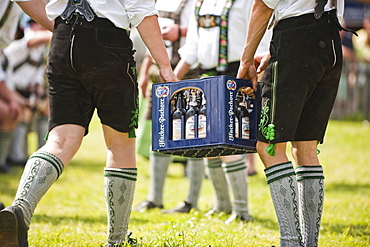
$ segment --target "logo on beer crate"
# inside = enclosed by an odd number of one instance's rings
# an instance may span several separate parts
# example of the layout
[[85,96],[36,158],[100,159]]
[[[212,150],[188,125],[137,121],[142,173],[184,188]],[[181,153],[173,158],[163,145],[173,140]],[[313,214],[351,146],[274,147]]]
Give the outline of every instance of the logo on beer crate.
[[232,90],[236,90],[237,86],[236,82],[233,80],[227,80],[226,84],[227,88],[227,89]]
[[168,86],[161,86],[163,87],[158,87],[156,90],[156,96],[159,98],[163,97],[167,97],[168,96],[170,91]]

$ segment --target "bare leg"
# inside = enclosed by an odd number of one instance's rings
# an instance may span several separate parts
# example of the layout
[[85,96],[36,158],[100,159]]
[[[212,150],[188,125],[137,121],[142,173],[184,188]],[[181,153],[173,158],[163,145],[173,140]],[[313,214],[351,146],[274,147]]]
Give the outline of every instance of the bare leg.
[[256,170],[255,169],[255,154],[247,154],[245,158],[246,159],[247,167],[248,176],[253,176],[257,174]]

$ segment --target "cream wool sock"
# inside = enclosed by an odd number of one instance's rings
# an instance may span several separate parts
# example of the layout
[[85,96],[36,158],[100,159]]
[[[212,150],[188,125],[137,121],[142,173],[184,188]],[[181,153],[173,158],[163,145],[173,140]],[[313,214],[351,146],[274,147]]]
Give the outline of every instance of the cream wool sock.
[[243,156],[239,160],[228,162],[222,164],[228,184],[231,189],[233,193],[233,197],[234,199],[232,203],[233,205],[233,213],[243,217],[247,221],[251,220],[252,218],[249,213],[248,206],[248,194],[247,171],[247,167],[245,161],[245,157]]
[[220,212],[231,213],[232,209],[232,207],[230,199],[229,190],[228,186],[222,166],[222,162],[220,158],[216,158],[214,159],[206,159],[205,165],[207,166],[209,174],[211,180],[213,185],[216,198],[215,199],[214,208],[215,210]]
[[148,195],[147,199],[148,201],[152,201],[155,205],[160,206],[163,204],[163,193],[165,181],[167,174],[168,168],[173,159],[172,156],[168,155],[159,154],[155,152],[150,152],[150,182]]
[[197,208],[198,206],[198,201],[201,187],[204,177],[205,170],[203,158],[188,158],[187,161],[187,165],[189,173],[188,175],[189,177],[189,183],[190,185],[188,197],[187,196],[186,202],[191,203],[191,204],[193,208]]
[[12,141],[13,133],[14,132],[6,132],[0,131],[0,167],[4,166],[5,167],[6,160],[8,155],[10,151]]
[[28,132],[29,127],[27,123],[23,122],[20,122],[15,129],[11,147],[9,155],[9,158],[13,161],[18,162],[27,160],[28,156],[27,153],[27,149],[26,140]]
[[107,208],[108,224],[108,244],[120,244],[125,242],[132,208],[132,204],[134,195],[135,185],[137,178],[137,168],[110,168],[104,167],[104,189],[106,201]]
[[281,247],[295,247],[302,246],[302,238],[300,228],[297,196],[297,183],[294,170],[291,162],[278,164],[267,168],[266,167],[265,172],[270,189],[270,192],[278,221],[280,230],[280,241]]
[[309,247],[313,247],[318,246],[318,240],[324,200],[324,177],[323,170],[322,166],[300,166],[296,168],[296,170],[298,187],[299,203],[300,208],[299,209],[300,220],[301,224],[301,228],[304,246]]
[[13,205],[18,205],[22,210],[27,227],[29,227],[32,215],[37,205],[41,199],[46,193],[51,186],[58,178],[62,174],[64,167],[62,163],[59,158],[47,152],[41,151],[37,151],[31,155],[27,162],[22,175],[15,198]]

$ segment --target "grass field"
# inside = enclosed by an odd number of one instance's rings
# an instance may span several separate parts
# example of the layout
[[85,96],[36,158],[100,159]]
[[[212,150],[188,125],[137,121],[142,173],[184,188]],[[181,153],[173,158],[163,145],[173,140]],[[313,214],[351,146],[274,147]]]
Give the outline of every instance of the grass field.
[[[106,238],[106,217],[103,193],[103,169],[105,161],[105,149],[98,120],[94,118],[90,129],[90,133],[84,140],[81,149],[59,179],[41,201],[34,214],[29,235],[30,246],[103,246]],[[370,246],[370,147],[368,146],[370,137],[370,128],[369,123],[330,121],[325,142],[318,147],[321,151],[319,156],[325,171],[325,202],[319,244],[324,247],[341,246]],[[256,158],[257,175],[249,178],[249,199],[250,211],[254,218],[254,222],[244,223],[223,224],[228,215],[205,217],[204,213],[212,207],[214,197],[210,181],[205,179],[202,188],[198,211],[193,211],[189,214],[163,215],[158,209],[144,213],[133,212],[131,216],[130,229],[138,240],[139,246],[258,246],[279,245],[279,236],[277,222],[265,179],[261,162]],[[165,208],[172,208],[185,198],[188,190],[188,180],[183,175],[183,166],[176,163],[170,166],[168,178],[165,185],[164,200]],[[22,168],[16,168],[6,175],[0,175],[0,201],[7,205],[11,204],[22,172]],[[134,206],[146,198],[149,183],[148,160],[138,156],[139,175],[136,187]]]

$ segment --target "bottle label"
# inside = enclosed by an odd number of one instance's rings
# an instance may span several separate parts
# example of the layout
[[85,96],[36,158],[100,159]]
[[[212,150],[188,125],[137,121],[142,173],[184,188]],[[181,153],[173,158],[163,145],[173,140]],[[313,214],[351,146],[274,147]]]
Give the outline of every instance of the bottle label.
[[194,116],[190,116],[186,121],[186,125],[185,130],[186,130],[185,135],[186,139],[191,139],[195,138],[194,125]]
[[180,140],[181,138],[182,123],[181,119],[174,119],[172,122],[172,129],[173,131],[172,136],[172,140]]
[[242,138],[245,139],[249,139],[250,137],[250,121],[249,117],[246,117],[242,118]]
[[206,116],[204,115],[199,115],[198,118],[198,137],[201,138],[205,138],[206,136]]

